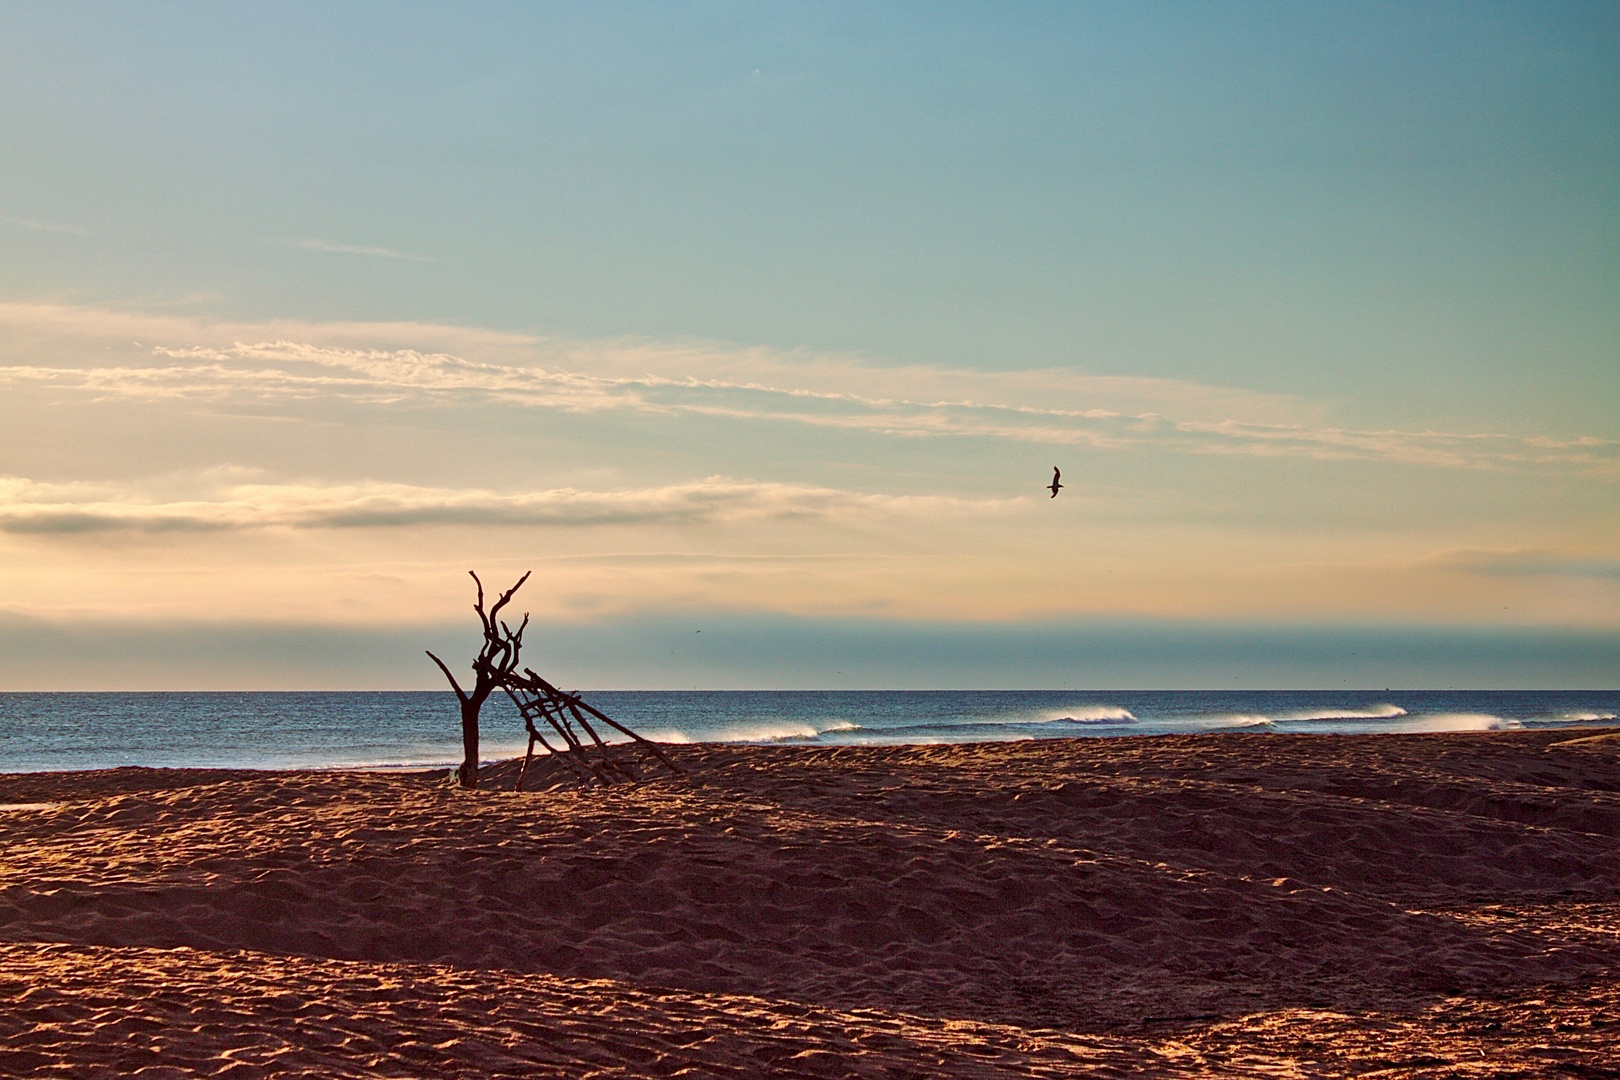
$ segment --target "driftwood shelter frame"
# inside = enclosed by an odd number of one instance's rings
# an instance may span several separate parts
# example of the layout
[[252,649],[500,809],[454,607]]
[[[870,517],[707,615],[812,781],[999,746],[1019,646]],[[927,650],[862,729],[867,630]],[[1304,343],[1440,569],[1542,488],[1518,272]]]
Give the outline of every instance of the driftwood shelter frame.
[[[484,587],[476,572],[468,571],[478,589],[474,609],[480,620],[484,641],[472,664],[474,679],[471,689],[464,689],[444,661],[430,651],[426,652],[445,676],[458,700],[465,756],[456,774],[462,788],[476,788],[478,782],[479,720],[482,706],[497,689],[503,691],[520,712],[529,736],[527,750],[514,790],[522,790],[538,746],[563,763],[572,777],[584,785],[605,785],[642,779],[630,757],[642,757],[644,766],[661,766],[678,775],[682,770],[655,744],[585,702],[578,694],[563,691],[527,667],[519,672],[522,638],[530,619],[526,612],[515,631],[499,615],[531,574],[526,572],[511,588],[502,593],[486,613]],[[628,743],[613,744],[601,737],[588,716],[630,739]],[[549,728],[562,744],[554,747],[540,728]]]

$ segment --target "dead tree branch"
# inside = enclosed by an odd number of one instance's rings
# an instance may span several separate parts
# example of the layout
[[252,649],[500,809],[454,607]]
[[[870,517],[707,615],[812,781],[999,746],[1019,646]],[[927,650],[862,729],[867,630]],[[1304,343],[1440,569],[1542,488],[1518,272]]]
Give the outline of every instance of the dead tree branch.
[[471,690],[464,690],[447,665],[431,651],[426,652],[445,675],[458,700],[462,729],[464,759],[458,770],[458,779],[463,788],[477,787],[479,751],[479,716],[483,705],[493,691],[504,685],[519,666],[523,636],[530,618],[526,612],[516,631],[500,619],[499,614],[530,576],[528,571],[509,589],[502,593],[486,613],[484,588],[477,574],[469,571],[476,585],[477,595],[474,609],[479,618],[484,641],[472,665],[474,680]]

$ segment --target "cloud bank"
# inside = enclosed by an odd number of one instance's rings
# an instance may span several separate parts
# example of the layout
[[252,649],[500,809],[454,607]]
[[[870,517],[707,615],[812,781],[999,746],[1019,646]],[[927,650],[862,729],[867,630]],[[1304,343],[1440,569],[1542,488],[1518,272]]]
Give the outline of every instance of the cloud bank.
[[300,238],[286,241],[287,246],[304,250],[378,257],[405,261],[428,262],[433,261],[430,257],[402,252],[390,248],[349,245],[316,238]]
[[[0,606],[42,615],[222,617],[238,612],[349,623],[462,613],[465,567],[536,571],[536,608],[563,620],[702,610],[933,619],[1020,619],[1102,615],[1223,618],[1443,619],[1614,626],[1612,499],[1620,448],[1610,439],[1332,425],[1309,400],[1163,379],[1092,376],[1064,370],[982,371],[886,366],[861,357],[643,341],[566,341],[464,327],[417,324],[224,323],[164,312],[0,303]],[[1041,489],[1058,461],[1070,486],[1054,501]]]
[[[645,616],[586,622],[535,622],[528,633],[534,653],[546,656],[547,671],[565,685],[587,689],[701,687],[706,689],[1107,687],[1320,689],[1326,687],[1608,688],[1620,657],[1620,632],[1513,627],[1365,625],[1342,627],[1307,624],[1101,619],[1016,624],[882,619],[801,619],[709,613],[702,615],[702,648],[697,648],[693,617]],[[303,689],[443,689],[422,649],[458,655],[469,648],[467,617],[440,623],[400,622],[341,628],[322,623],[163,619],[45,620],[0,610],[0,685],[28,690]]]
[[[1620,481],[1620,441],[1595,437],[1564,438],[1491,432],[1347,428],[1299,421],[1310,407],[1290,399],[1165,380],[1084,376],[1057,370],[988,372],[925,367],[888,368],[846,358],[633,343],[574,344],[451,328],[396,325],[318,327],[216,326],[173,319],[148,321],[143,345],[110,362],[29,363],[0,366],[0,386],[47,388],[96,400],[173,401],[294,408],[299,401],[343,402],[356,407],[505,408],[582,414],[619,413],[858,432],[881,439],[976,439],[1107,450],[1379,462],[1429,468],[1544,471]],[[505,354],[494,358],[408,348],[361,347],[284,337],[200,344],[197,339],[253,329],[297,329],[331,338],[456,338],[474,351]],[[0,304],[0,326],[58,335],[72,331],[72,309]],[[118,324],[142,332],[141,318],[92,310],[78,325],[104,336]]]
[[383,529],[430,525],[517,526],[576,528],[613,525],[709,525],[761,520],[850,521],[886,517],[918,518],[999,513],[1024,500],[970,500],[947,497],[873,495],[782,483],[744,483],[717,476],[699,482],[625,491],[597,492],[562,489],[516,493],[378,483],[342,485],[209,482],[209,476],[195,480],[206,492],[197,497],[163,500],[130,485],[37,483],[23,478],[0,478],[0,532],[16,534],[67,534],[113,532],[210,532],[261,529]]
[[1503,551],[1462,549],[1440,553],[1435,560],[1439,565],[1469,573],[1506,577],[1548,577],[1620,581],[1620,558],[1593,555],[1584,556],[1549,550],[1513,550]]

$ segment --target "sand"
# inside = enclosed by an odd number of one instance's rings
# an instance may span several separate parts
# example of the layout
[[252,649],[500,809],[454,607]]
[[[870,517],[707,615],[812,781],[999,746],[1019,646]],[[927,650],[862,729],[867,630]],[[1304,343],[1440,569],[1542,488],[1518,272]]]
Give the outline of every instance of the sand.
[[1578,731],[1361,736],[1222,735],[885,748],[676,747],[685,776],[609,791],[510,792],[511,763],[485,770],[487,790],[459,792],[444,774],[135,769],[0,777],[0,1076],[458,1076],[1620,1076],[1620,739]]

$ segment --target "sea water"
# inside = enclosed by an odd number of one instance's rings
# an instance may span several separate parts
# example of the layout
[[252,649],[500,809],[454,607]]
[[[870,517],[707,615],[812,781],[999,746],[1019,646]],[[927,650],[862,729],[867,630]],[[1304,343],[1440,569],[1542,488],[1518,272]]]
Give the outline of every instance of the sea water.
[[[817,746],[925,743],[1230,732],[1401,733],[1620,725],[1620,691],[620,691],[584,692],[592,705],[651,739],[675,743],[711,742]],[[403,767],[446,765],[460,759],[459,719],[449,692],[284,692],[0,693],[0,772],[100,768],[124,765],[284,768],[357,766]],[[484,709],[482,750],[486,760],[521,754],[525,744],[521,722],[509,702],[495,697]]]

